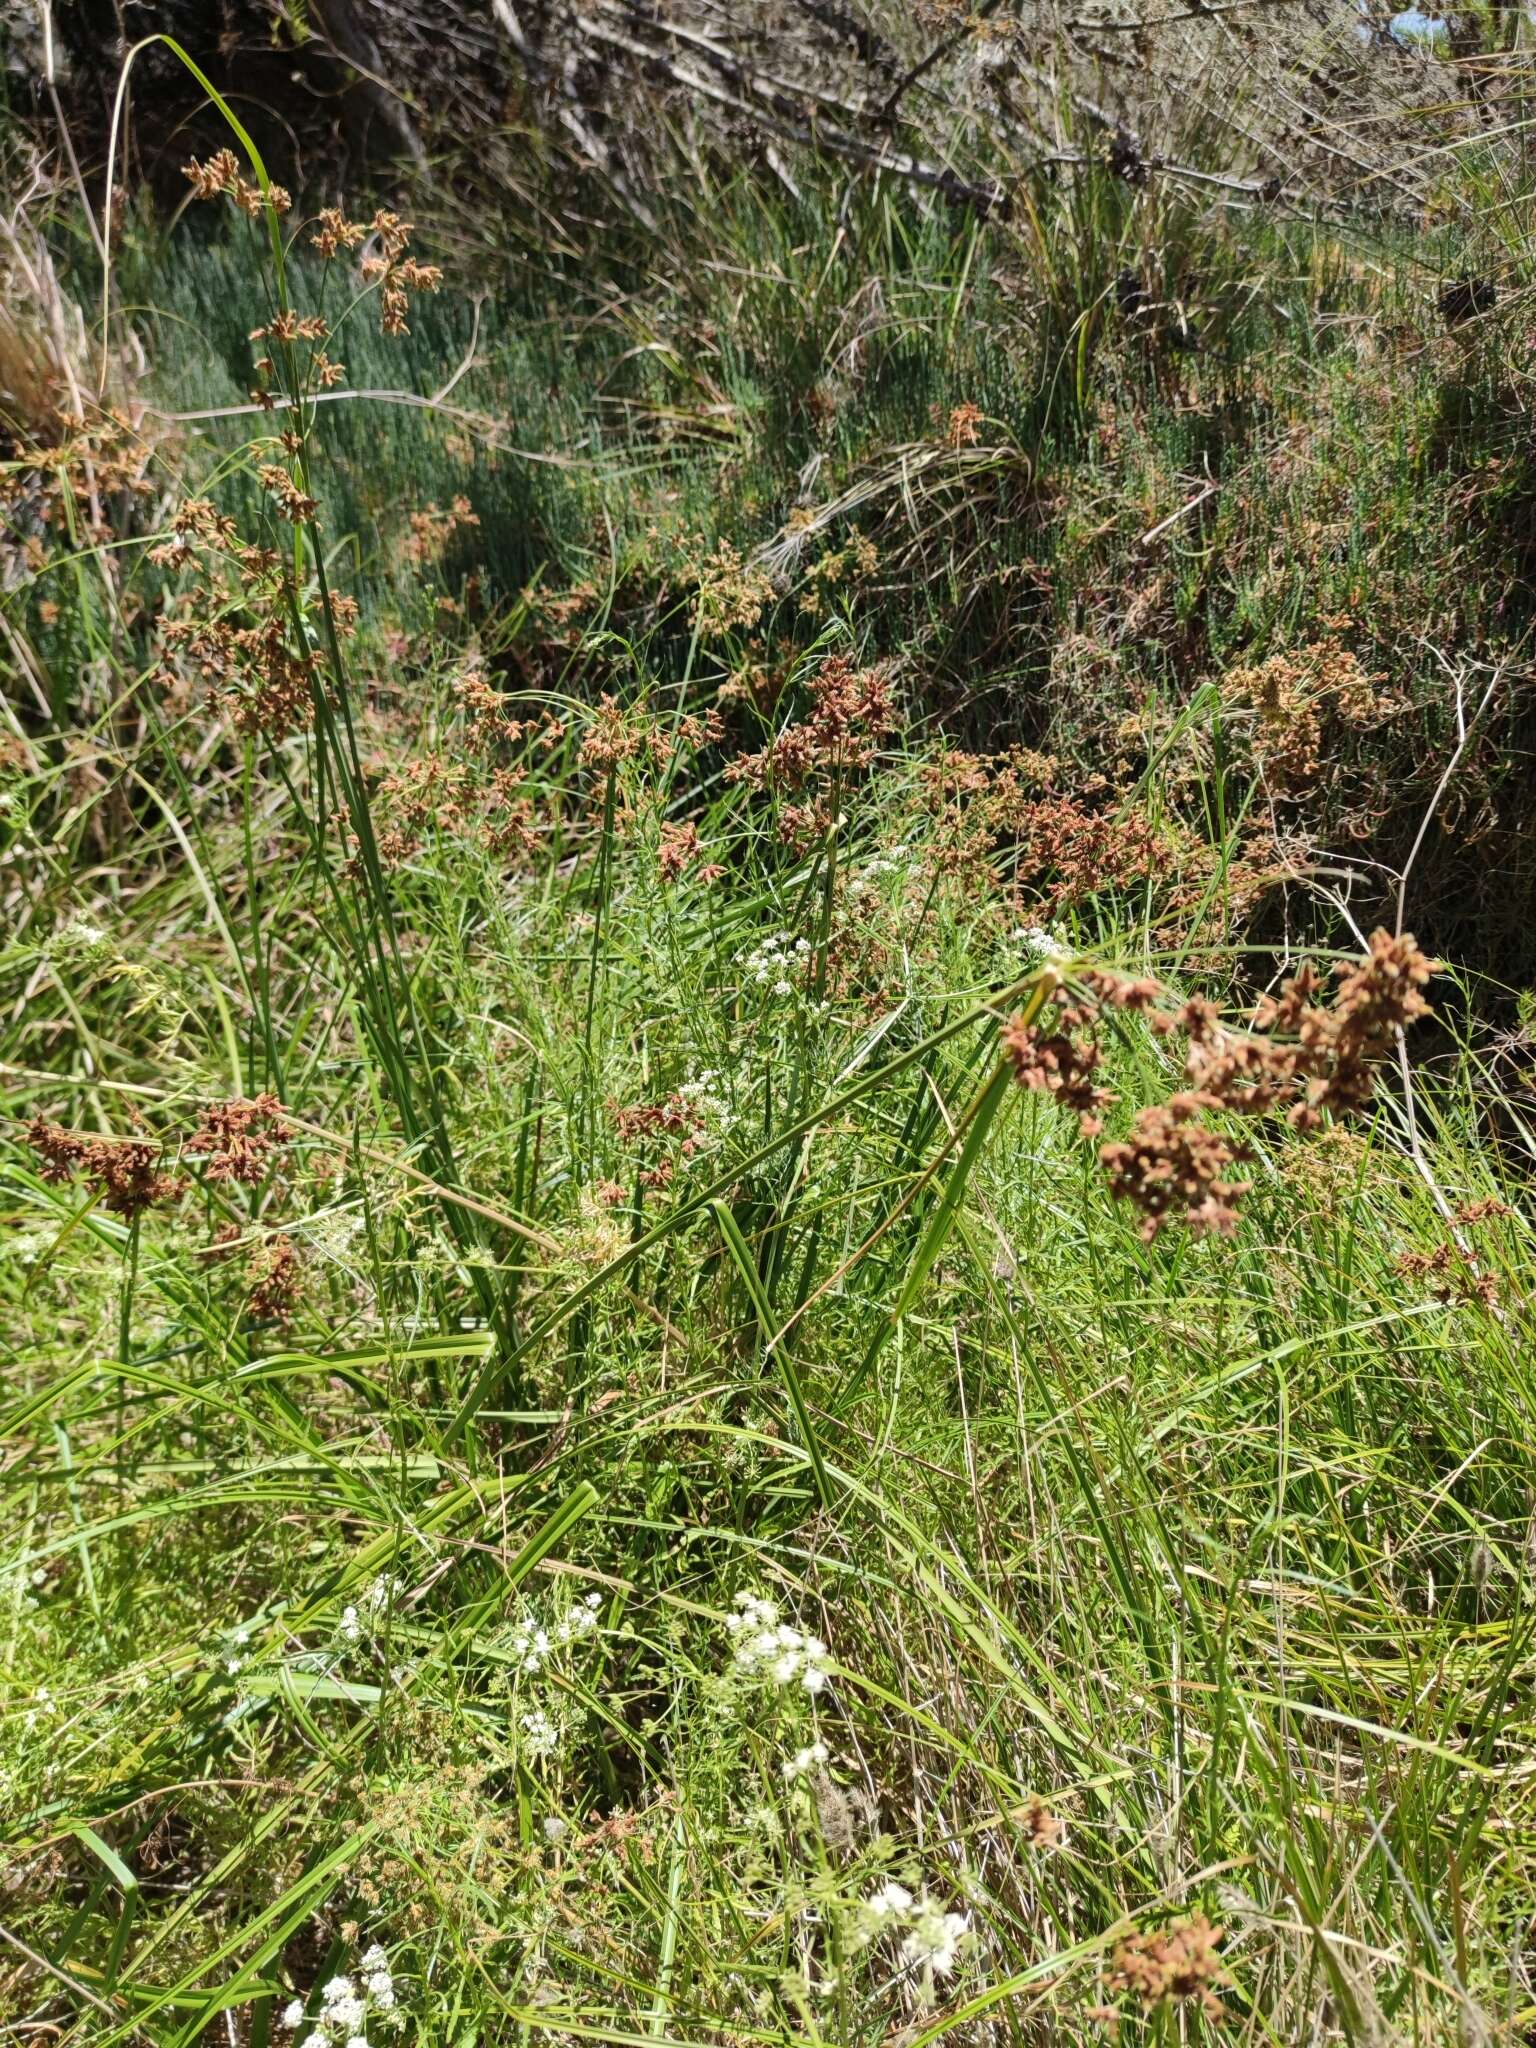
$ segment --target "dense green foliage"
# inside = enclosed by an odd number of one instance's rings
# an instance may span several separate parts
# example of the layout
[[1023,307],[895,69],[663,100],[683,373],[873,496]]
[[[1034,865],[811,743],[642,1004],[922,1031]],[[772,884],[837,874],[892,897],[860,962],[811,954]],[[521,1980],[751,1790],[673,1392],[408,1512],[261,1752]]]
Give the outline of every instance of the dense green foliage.
[[[268,220],[126,221],[114,264],[109,393],[132,425],[13,418],[9,427],[0,1061],[0,1438],[6,1449],[0,1592],[0,2019],[72,2043],[266,2043],[310,2036],[338,1972],[388,1985],[323,2042],[815,2042],[1194,2040],[1514,2043],[1530,2037],[1535,1539],[1525,1121],[1478,1026],[1527,966],[1529,822],[1520,816],[1529,495],[1518,383],[1492,321],[1444,336],[1415,248],[1086,171],[989,224],[885,186],[696,189],[644,250],[619,233],[577,249],[442,213],[417,241],[448,273],[391,338],[345,263],[274,256]],[[1303,1133],[1280,1115],[1215,1121],[1247,1144],[1234,1234],[1146,1228],[1063,1107],[1015,1085],[999,1036],[1106,963],[1242,1010],[1300,959],[1349,960],[1398,904],[1454,958],[1360,1116]],[[1106,1000],[1095,1026],[1111,1141],[1183,1084],[1180,1041]],[[314,343],[250,331],[326,305],[346,380],[313,404]],[[817,722],[841,657],[867,699],[833,745]],[[85,305],[103,278],[62,213],[51,246]],[[231,412],[296,385],[297,409]]]

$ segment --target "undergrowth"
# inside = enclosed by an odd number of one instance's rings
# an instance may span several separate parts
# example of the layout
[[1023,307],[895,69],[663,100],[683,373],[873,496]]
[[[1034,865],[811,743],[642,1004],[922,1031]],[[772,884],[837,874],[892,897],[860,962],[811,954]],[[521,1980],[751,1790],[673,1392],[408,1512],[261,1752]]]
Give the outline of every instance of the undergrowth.
[[14,2034],[88,2043],[629,2042],[1510,2041],[1531,2037],[1533,1520],[1525,1122],[1471,1027],[1490,977],[1428,962],[1403,927],[1483,934],[1525,900],[1507,865],[1465,915],[1436,907],[1463,840],[1516,843],[1524,484],[1500,437],[1511,393],[1484,340],[1400,333],[1412,296],[1331,241],[1186,206],[1154,215],[1096,172],[992,233],[862,192],[835,231],[756,189],[711,193],[709,258],[638,290],[627,249],[583,270],[592,310],[534,312],[526,249],[474,310],[393,211],[287,212],[245,147],[194,172],[219,229],[127,224],[108,344],[63,317],[92,260],[65,228],[9,248],[61,317],[0,338],[37,375],[7,378],[4,1094],[1,2014]]

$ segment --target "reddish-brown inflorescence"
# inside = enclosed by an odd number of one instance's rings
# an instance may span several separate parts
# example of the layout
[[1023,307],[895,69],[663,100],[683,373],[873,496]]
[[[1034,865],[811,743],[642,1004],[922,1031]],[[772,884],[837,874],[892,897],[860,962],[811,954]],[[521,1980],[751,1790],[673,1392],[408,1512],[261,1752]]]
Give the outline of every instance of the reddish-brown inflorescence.
[[680,1093],[676,1091],[656,1104],[610,1105],[616,1131],[621,1140],[627,1143],[660,1136],[682,1136],[686,1142],[704,1126],[705,1119],[698,1109],[688,1103]]
[[825,836],[836,822],[836,797],[851,777],[873,763],[881,737],[898,723],[888,677],[881,668],[858,669],[847,654],[826,657],[809,683],[810,709],[804,720],[783,728],[767,747],[726,764],[726,780],[782,792],[808,792],[804,803],[785,806],[780,815],[780,833],[789,844],[802,848]]
[[260,186],[245,179],[233,150],[224,147],[204,162],[193,158],[181,168],[193,187],[193,198],[212,201],[227,195],[248,217],[256,218],[268,203],[278,215],[291,210],[291,196],[285,187],[270,182],[264,195]]
[[979,438],[979,426],[983,417],[980,407],[970,401],[963,401],[945,414],[941,406],[935,405],[930,415],[941,430],[946,447],[957,451],[964,447],[976,445]]
[[1220,1958],[1224,1930],[1198,1913],[1163,1930],[1134,1933],[1116,1945],[1107,1984],[1113,1994],[1134,1996],[1145,2013],[1186,2001],[1196,2004],[1210,2019],[1220,2019],[1226,2012],[1217,1991],[1232,1981]]
[[1128,1138],[1104,1144],[1100,1155],[1114,1193],[1143,1211],[1142,1235],[1150,1240],[1174,1218],[1201,1232],[1231,1234],[1245,1184],[1229,1176],[1249,1151],[1205,1121],[1211,1112],[1252,1119],[1282,1112],[1299,1131],[1315,1131],[1325,1117],[1357,1113],[1370,1102],[1376,1069],[1402,1029],[1429,1011],[1421,991],[1434,970],[1411,936],[1376,931],[1363,960],[1337,969],[1338,987],[1327,1006],[1314,1000],[1324,986],[1316,971],[1305,965],[1257,1010],[1252,1030],[1230,1029],[1212,1003],[1195,997],[1171,1013],[1157,1009],[1158,984],[1094,970],[1079,971],[1073,992],[1053,992],[1058,1027],[1053,1033],[1017,1017],[1002,1035],[1002,1047],[1021,1085],[1052,1095],[1078,1114],[1084,1135],[1096,1136],[1109,1095],[1095,1079],[1102,1057],[1092,1027],[1106,1009],[1140,1010],[1158,1030],[1185,1036],[1187,1087],[1136,1114]]
[[468,499],[461,494],[454,498],[449,509],[444,512],[434,503],[409,515],[410,534],[406,544],[406,555],[415,566],[428,566],[440,562],[451,539],[460,529],[479,526],[480,521]]
[[96,1184],[105,1208],[132,1218],[152,1207],[172,1204],[185,1192],[186,1181],[161,1169],[162,1146],[149,1140],[81,1137],[40,1116],[28,1126],[27,1143],[38,1156],[40,1173],[45,1180],[58,1183],[77,1176]]
[[622,1106],[610,1103],[609,1107],[617,1134],[624,1144],[635,1147],[667,1145],[669,1149],[636,1173],[639,1187],[660,1192],[671,1186],[679,1164],[688,1160],[696,1151],[707,1120],[700,1109],[675,1090],[660,1102]]
[[1018,877],[1022,883],[1035,882],[1045,891],[1045,910],[1053,917],[1111,886],[1129,890],[1157,880],[1166,873],[1171,851],[1167,840],[1139,806],[1132,806],[1119,812],[1095,811],[1070,795],[1047,795],[1019,805],[1013,822],[1019,841]]
[[276,1097],[266,1092],[253,1100],[234,1099],[210,1106],[203,1112],[199,1127],[186,1144],[186,1153],[206,1159],[206,1176],[213,1182],[234,1182],[251,1186],[261,1185],[270,1170],[274,1150],[290,1141],[291,1133],[282,1118],[282,1107]]
[[[195,681],[222,692],[237,730],[280,739],[311,717],[319,657],[311,650],[295,651],[289,624],[295,594],[290,571],[273,550],[240,544],[233,521],[202,499],[186,500],[177,515],[171,539],[150,551],[154,561],[178,569],[194,565],[203,581],[193,600],[197,608],[187,616],[165,618],[159,631],[166,658],[162,679],[173,701],[183,698]],[[340,637],[348,637],[356,621],[356,602],[340,594],[332,598],[332,616]]]
[[1104,1144],[1100,1154],[1113,1194],[1131,1200],[1143,1213],[1142,1235],[1150,1240],[1171,1217],[1185,1221],[1195,1233],[1230,1235],[1237,1222],[1235,1204],[1248,1184],[1227,1178],[1230,1168],[1246,1155],[1246,1147],[1235,1145],[1201,1119],[1203,1111],[1220,1106],[1220,1098],[1195,1091],[1182,1093],[1137,1113],[1129,1140]]
[[721,864],[703,861],[704,847],[693,822],[664,822],[661,827],[657,859],[658,871],[663,882],[674,882],[690,869],[700,882],[711,882],[725,872]]
[[1076,1114],[1084,1137],[1094,1137],[1103,1126],[1099,1112],[1115,1098],[1094,1079],[1103,1062],[1099,1046],[1089,1038],[1074,1039],[1064,1031],[1046,1032],[1018,1017],[1001,1033],[1001,1050],[1013,1067],[1018,1084],[1035,1092],[1049,1093],[1062,1107]]
[[1020,1828],[1026,1841],[1035,1849],[1050,1850],[1061,1848],[1066,1840],[1066,1827],[1060,1816],[1053,1812],[1038,1794],[1031,1794],[1022,1807],[1016,1810],[1011,1816]]
[[279,1235],[253,1253],[246,1272],[249,1285],[247,1304],[250,1315],[261,1320],[286,1321],[292,1314],[299,1296],[302,1274],[298,1252],[290,1239]]

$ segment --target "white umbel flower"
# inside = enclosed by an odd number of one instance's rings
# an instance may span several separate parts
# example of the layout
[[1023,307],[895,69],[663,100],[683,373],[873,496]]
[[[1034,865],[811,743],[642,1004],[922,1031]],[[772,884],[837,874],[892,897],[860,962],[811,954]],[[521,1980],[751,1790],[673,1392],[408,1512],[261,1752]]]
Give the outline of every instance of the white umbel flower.
[[558,1744],[558,1730],[549,1715],[540,1708],[522,1716],[521,1723],[528,1755],[535,1760],[542,1760],[553,1754]]
[[927,1975],[938,1977],[951,1974],[960,1949],[970,1936],[969,1916],[959,1913],[941,1911],[925,1894],[917,1903],[902,1949],[903,1958]]
[[824,1688],[830,1674],[830,1652],[818,1637],[807,1635],[780,1621],[777,1604],[763,1596],[744,1593],[737,1596],[736,1611],[726,1617],[725,1627],[734,1641],[733,1664],[744,1676],[785,1686],[797,1683],[814,1696]]
[[828,1761],[829,1751],[824,1743],[818,1740],[798,1750],[793,1757],[785,1760],[781,1768],[784,1779],[788,1782],[794,1782]]

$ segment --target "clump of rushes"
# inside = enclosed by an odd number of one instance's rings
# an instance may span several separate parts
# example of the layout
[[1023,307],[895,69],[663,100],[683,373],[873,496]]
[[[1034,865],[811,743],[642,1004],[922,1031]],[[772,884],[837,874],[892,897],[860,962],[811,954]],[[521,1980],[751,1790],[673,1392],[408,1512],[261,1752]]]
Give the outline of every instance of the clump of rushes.
[[1103,1060],[1094,1028],[1110,1010],[1139,1012],[1159,1033],[1184,1035],[1187,1088],[1136,1113],[1129,1138],[1105,1144],[1099,1153],[1115,1194],[1143,1211],[1142,1236],[1151,1241],[1170,1220],[1183,1220],[1194,1232],[1232,1233],[1244,1184],[1227,1177],[1248,1151],[1205,1120],[1217,1112],[1251,1120],[1279,1112],[1298,1131],[1316,1131],[1327,1117],[1357,1114],[1370,1104],[1377,1066],[1407,1026],[1430,1012],[1421,991],[1435,970],[1411,936],[1375,932],[1363,960],[1336,968],[1339,985],[1326,1006],[1313,1000],[1324,984],[1308,965],[1259,1005],[1251,1029],[1233,1029],[1205,998],[1192,998],[1171,1012],[1157,1007],[1163,993],[1157,982],[1086,969],[1053,995],[1056,1029],[1016,1017],[1002,1035],[1002,1050],[1021,1086],[1051,1095],[1078,1116],[1084,1137],[1096,1137],[1113,1094],[1095,1079]]
[[[769,492],[782,446],[713,406],[744,395],[740,332],[696,328],[700,268],[651,338],[643,276],[565,331],[510,316],[464,378],[520,417],[476,537],[469,451],[429,410],[374,412],[380,317],[426,326],[399,226],[342,210],[269,238],[267,181],[246,156],[199,170],[238,249],[195,275],[249,294],[254,416],[180,440],[171,516],[146,540],[131,468],[87,510],[90,427],[59,434],[63,486],[0,551],[0,643],[58,604],[0,720],[0,893],[20,914],[0,953],[0,1089],[20,1105],[0,1161],[0,1807],[7,1833],[1,2002],[28,2034],[380,2048],[394,2042],[1060,2043],[1447,2041],[1520,2026],[1519,1928],[1533,1892],[1529,1426],[1520,1348],[1533,1238],[1469,1059],[1424,1062],[1407,1153],[1384,1067],[1435,989],[1410,939],[1295,973],[1258,1007],[1197,980],[1208,917],[1231,937],[1243,835],[1358,768],[1376,670],[1401,671],[1383,574],[1353,675],[1336,625],[1232,575],[1225,537],[1284,410],[1143,420],[1116,384],[1120,455],[1095,454],[1089,520],[1068,435],[1023,498],[1006,485],[1014,371],[912,382],[903,327],[964,336],[1009,224],[993,220],[945,287],[850,311],[831,237],[714,251],[725,289],[829,314],[795,379],[849,377],[844,428],[799,490]],[[647,523],[691,524],[703,459],[721,516],[787,518],[822,610],[765,575],[746,527],[684,580]],[[1506,762],[1469,702],[1469,748],[1434,829]],[[474,622],[443,623],[441,568],[487,542]],[[1316,542],[1303,576],[1392,568],[1364,533]],[[157,396],[191,411],[217,398],[200,357],[180,390],[169,317]],[[578,331],[623,322],[623,377],[588,381]],[[886,386],[929,440],[881,478]],[[1220,689],[1236,621],[1259,654],[1299,661]],[[9,583],[14,552],[58,537],[35,597]],[[857,181],[841,180],[855,261],[878,263]],[[319,454],[368,437],[352,503]],[[157,715],[156,602],[168,685],[205,714]],[[449,375],[420,334],[407,368],[423,393]],[[128,214],[119,280],[181,288],[140,265]],[[327,583],[356,562],[367,625]],[[1145,613],[1116,563],[1134,533]],[[1098,933],[1131,973],[1082,963]]]

